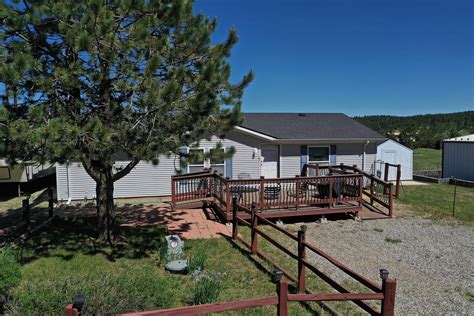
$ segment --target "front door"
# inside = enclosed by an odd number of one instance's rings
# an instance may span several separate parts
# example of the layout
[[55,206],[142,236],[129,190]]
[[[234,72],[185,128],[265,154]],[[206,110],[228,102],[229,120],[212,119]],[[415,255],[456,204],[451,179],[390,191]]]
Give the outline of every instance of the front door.
[[[396,153],[395,151],[389,151],[383,150],[382,153],[382,159],[385,163],[396,164],[397,164]],[[396,168],[390,167],[389,170],[388,179],[389,181],[396,180]],[[383,174],[385,171],[385,165],[383,165]]]
[[278,151],[278,146],[270,145],[272,146],[266,145],[267,146],[262,146],[261,151],[262,160],[261,163],[261,176],[264,176],[266,178],[278,178],[278,162],[279,158]]

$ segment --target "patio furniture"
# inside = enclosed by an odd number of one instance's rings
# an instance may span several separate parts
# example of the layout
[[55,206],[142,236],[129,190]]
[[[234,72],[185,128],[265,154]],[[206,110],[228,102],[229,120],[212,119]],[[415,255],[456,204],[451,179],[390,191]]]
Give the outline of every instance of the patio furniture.
[[259,187],[258,185],[254,185],[248,184],[250,185],[235,185],[231,186],[230,191],[232,195],[232,197],[236,197],[240,200],[239,201],[243,198],[243,194],[248,193],[258,192],[259,191]]
[[264,199],[267,200],[278,200],[280,197],[281,188],[280,185],[274,185],[272,186],[268,186],[264,187]]
[[[306,198],[307,190],[308,192],[309,184],[306,182],[301,182],[299,185],[299,198],[303,199]],[[287,195],[290,197],[296,198],[297,196],[296,188],[295,190],[291,190],[287,192]]]
[[[316,185],[317,189],[317,193],[312,196],[318,198],[322,198],[324,199],[329,197],[329,182],[327,183],[317,183]],[[335,198],[342,196],[343,188],[345,183],[341,180],[337,181],[337,180],[333,182],[332,187],[332,197]]]

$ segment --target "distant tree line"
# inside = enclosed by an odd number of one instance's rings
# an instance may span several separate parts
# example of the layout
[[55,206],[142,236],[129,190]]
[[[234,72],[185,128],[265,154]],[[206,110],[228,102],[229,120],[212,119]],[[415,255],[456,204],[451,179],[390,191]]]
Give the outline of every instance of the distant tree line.
[[432,114],[408,116],[372,115],[374,116],[356,116],[355,119],[366,126],[389,138],[396,140],[405,145],[411,148],[417,148],[421,147],[430,148],[440,148],[441,141],[445,139],[474,133],[474,111],[459,112],[444,114]]

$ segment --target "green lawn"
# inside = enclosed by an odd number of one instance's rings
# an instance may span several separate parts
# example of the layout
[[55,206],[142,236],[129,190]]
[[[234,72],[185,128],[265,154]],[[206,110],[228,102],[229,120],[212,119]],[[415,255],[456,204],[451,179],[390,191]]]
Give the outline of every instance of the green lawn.
[[[58,218],[51,228],[28,241],[21,249],[22,279],[19,285],[10,290],[11,299],[7,305],[7,311],[12,314],[30,315],[53,314],[63,314],[66,304],[70,303],[76,294],[82,293],[86,296],[85,314],[110,314],[191,305],[197,282],[190,275],[177,275],[166,272],[159,258],[164,245],[163,238],[167,231],[164,227],[144,228],[123,228],[116,232],[121,238],[113,248],[96,243],[94,239],[95,220],[89,219],[66,220]],[[275,294],[275,284],[272,283],[270,274],[260,267],[225,238],[186,241],[186,256],[196,258],[199,254],[205,257],[205,269],[212,274],[226,273],[221,279],[223,288],[216,300],[220,302],[268,296]],[[268,315],[275,314],[277,307],[265,307],[227,314]],[[312,311],[297,303],[292,303],[290,309],[292,315],[309,315],[319,310]]]
[[413,151],[413,171],[428,170],[440,170],[442,166],[441,167],[442,161],[442,150],[433,149],[427,148],[418,148]]
[[[419,214],[436,219],[443,218],[453,218],[453,200],[454,186],[445,184],[432,184],[428,185],[402,186],[401,197],[397,202],[408,205],[409,209]],[[474,188],[467,188],[458,186],[456,194],[456,205],[454,218],[461,221],[470,222],[474,222]]]

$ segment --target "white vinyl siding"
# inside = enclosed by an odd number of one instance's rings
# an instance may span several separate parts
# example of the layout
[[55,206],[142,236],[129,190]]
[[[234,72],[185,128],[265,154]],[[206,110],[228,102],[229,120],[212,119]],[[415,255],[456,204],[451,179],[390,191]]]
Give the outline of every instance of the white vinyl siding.
[[360,168],[362,167],[363,153],[363,144],[349,144],[337,144],[337,152],[336,163],[339,164],[343,163],[343,164],[352,166],[355,165]]
[[301,145],[283,144],[281,147],[281,156],[280,160],[281,164],[281,177],[285,178],[288,177],[293,177],[301,174]]
[[[375,174],[380,176],[383,180],[385,172],[385,168],[384,163],[387,162],[401,165],[401,180],[412,180],[413,170],[413,151],[409,148],[393,140],[390,139],[377,146],[377,151],[375,169]],[[389,180],[393,180],[396,179],[396,169],[392,167],[389,171]],[[391,156],[396,159],[394,161],[384,161]]]
[[251,178],[260,178],[260,160],[259,151],[261,143],[259,140],[254,137],[245,135],[238,132],[231,132],[226,135],[224,141],[214,136],[209,140],[205,139],[199,142],[199,147],[203,148],[213,148],[220,141],[222,142],[224,147],[235,147],[236,151],[232,159],[232,178],[237,179],[238,175],[242,173],[248,173]]
[[[179,169],[179,159],[175,160],[173,155],[169,159],[164,155],[160,157],[158,166],[144,161],[139,162],[132,170],[129,174],[114,183],[114,198],[132,197],[165,196],[171,194],[171,176],[175,174],[175,164]],[[96,190],[95,181],[89,176],[80,162],[73,162],[68,165],[57,165],[56,168],[58,199],[64,201],[70,198],[73,200],[92,199],[96,197],[95,190]],[[114,167],[125,167],[129,161],[117,161]]]

